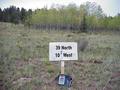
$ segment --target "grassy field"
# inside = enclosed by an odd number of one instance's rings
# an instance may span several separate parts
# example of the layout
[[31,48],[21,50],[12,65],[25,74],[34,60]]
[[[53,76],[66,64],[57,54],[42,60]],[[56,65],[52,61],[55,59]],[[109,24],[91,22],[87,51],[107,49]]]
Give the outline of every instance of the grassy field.
[[[67,32],[61,31],[57,31],[53,30],[51,31],[30,29],[26,28],[22,25],[15,25],[8,23],[0,23],[0,78],[1,88],[7,90],[67,90],[67,88],[62,88],[62,89],[58,86],[57,86],[55,81],[54,80],[56,76],[60,73],[60,62],[49,62],[49,47],[48,49],[49,42],[60,41],[74,41],[80,43],[83,41],[87,41],[89,43],[84,51],[80,51],[78,47],[79,53],[79,60],[77,61],[66,61],[65,64],[65,73],[71,75],[73,79],[73,83],[71,89],[72,90],[95,90],[91,88],[97,88],[97,90],[110,90],[120,90],[120,85],[119,87],[120,81],[120,75],[118,75],[120,71],[120,35],[113,32],[89,33],[82,33],[66,31]],[[110,87],[110,85],[112,89],[106,89],[106,87]],[[110,80],[112,84],[109,83]]]

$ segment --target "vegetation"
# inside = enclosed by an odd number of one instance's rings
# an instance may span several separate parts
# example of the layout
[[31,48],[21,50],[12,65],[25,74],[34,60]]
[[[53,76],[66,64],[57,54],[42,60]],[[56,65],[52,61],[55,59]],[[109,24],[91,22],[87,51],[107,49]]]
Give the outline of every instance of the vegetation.
[[[65,62],[65,73],[70,74],[73,78],[73,82],[71,90],[91,90],[88,88],[94,87],[98,90],[120,90],[120,58],[120,14],[113,16],[106,16],[103,12],[101,7],[95,3],[87,2],[79,6],[72,3],[67,6],[57,5],[53,6],[49,9],[46,7],[32,11],[31,9],[27,10],[23,8],[19,8],[14,6],[10,6],[9,8],[0,9],[0,90],[61,90],[61,87],[57,86],[55,81],[55,77],[60,73],[60,67],[59,62],[49,62],[49,42],[57,42],[61,41],[70,42],[78,42],[78,48],[79,60],[75,61]],[[66,88],[62,88],[63,90],[67,90]],[[107,86],[110,89],[106,89]],[[90,89],[93,90],[95,89]]]
[[0,22],[9,22],[17,24],[22,23],[24,23],[26,19],[26,17],[28,17],[32,14],[32,10],[30,9],[27,11],[26,9],[22,8],[21,9],[17,7],[13,6],[8,7],[10,8],[4,8],[4,9],[3,11],[0,7]]
[[106,16],[103,12],[101,6],[96,4],[96,3],[87,2],[84,4],[80,5],[80,7],[79,7],[72,3],[67,6],[59,5],[52,6],[52,7],[48,9],[47,7],[41,8],[43,9],[37,9],[34,11],[33,12],[30,8],[27,12],[27,10],[23,8],[21,9],[17,8],[14,6],[12,6],[3,10],[0,9],[0,21],[5,22],[11,22],[16,24],[19,23],[23,23],[26,25],[30,26],[34,28],[41,29],[45,29],[54,30],[52,29],[59,30],[63,30],[61,29],[68,30],[73,30],[82,31],[86,32],[86,31],[91,29],[92,30],[110,29],[115,30],[120,30],[120,14],[117,15],[113,17],[111,16]]
[[[2,80],[2,85],[4,86],[5,90],[62,90],[56,84],[54,80],[56,76],[60,73],[60,67],[59,62],[49,62],[48,59],[48,49],[49,42],[56,41],[72,41],[79,42],[79,59],[80,60],[76,61],[65,62],[65,72],[66,74],[70,74],[73,78],[73,83],[71,89],[74,90],[79,90],[83,87],[87,87],[88,89],[94,81],[96,86],[97,90],[102,90],[103,88],[109,80],[112,74],[112,73],[119,72],[120,70],[120,52],[120,35],[119,30],[117,33],[113,31],[114,32],[88,33],[79,33],[67,31],[59,31],[53,30],[49,32],[44,30],[38,30],[26,28],[22,25],[16,25],[9,23],[0,23],[0,62],[1,66],[0,71],[0,83]],[[119,78],[117,78],[113,79],[118,81],[113,82],[112,88],[114,88],[111,90],[119,90]],[[87,45],[85,49],[83,45]],[[81,50],[81,46],[83,50]],[[82,85],[80,84],[83,83]]]

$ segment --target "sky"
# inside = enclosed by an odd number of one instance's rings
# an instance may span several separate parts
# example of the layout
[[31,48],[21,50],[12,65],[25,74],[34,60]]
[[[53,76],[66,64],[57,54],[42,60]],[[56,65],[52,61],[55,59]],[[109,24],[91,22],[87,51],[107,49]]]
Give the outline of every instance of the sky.
[[84,3],[88,1],[91,2],[95,2],[102,7],[104,13],[109,16],[114,16],[118,14],[116,13],[120,13],[120,0],[0,0],[0,8],[1,8],[3,9],[12,5],[22,8],[20,7],[23,7],[27,9],[34,9],[32,10],[39,8],[44,8],[42,7],[47,6],[49,9],[53,4],[68,5],[70,3],[74,3],[78,6],[79,6]]

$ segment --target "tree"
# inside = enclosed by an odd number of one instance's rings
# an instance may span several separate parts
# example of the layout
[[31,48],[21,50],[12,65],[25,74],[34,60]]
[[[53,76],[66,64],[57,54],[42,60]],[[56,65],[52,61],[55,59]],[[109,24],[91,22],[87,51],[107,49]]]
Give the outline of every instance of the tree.
[[29,9],[27,12],[27,16],[24,23],[30,27],[31,23],[32,11],[32,9]]
[[80,5],[80,10],[79,8],[80,15],[79,16],[79,20],[80,24],[79,22],[80,26],[80,30],[83,32],[86,32],[87,28],[87,21],[86,23],[87,13],[86,6],[84,5]]
[[97,16],[95,17],[100,18],[104,16],[102,9],[100,5],[96,5],[98,4],[94,2],[86,2],[85,7],[87,11],[87,14],[91,16]]
[[16,24],[18,24],[20,20],[20,16],[19,15],[20,11],[19,8],[14,7],[16,6],[10,6],[12,7],[8,8],[8,12],[9,10],[8,16],[10,17],[10,21],[8,21]]
[[25,9],[23,8],[21,9],[20,18],[22,23],[24,23],[27,16],[27,13]]
[[2,21],[2,15],[3,13],[1,7],[0,9],[0,21]]
[[11,22],[16,24],[19,23],[20,19],[20,15],[19,17],[20,12],[19,8],[17,8],[14,6],[10,6],[9,8],[5,8],[2,13],[2,17],[1,15],[2,19],[2,21],[7,22]]
[[35,11],[30,10],[32,9],[27,10],[23,8],[21,8],[21,9],[14,6],[10,6],[9,8],[4,8],[2,11],[0,8],[0,21],[9,22],[17,24],[20,23],[30,26],[30,25],[34,27],[34,26],[41,29],[55,29],[59,30],[63,29],[74,30],[79,30],[85,32],[89,29],[120,29],[120,24],[119,26],[120,20],[120,14],[119,14],[114,17],[107,17],[103,12],[101,6],[96,4],[96,3],[87,2],[81,5],[79,6],[81,7],[76,6],[76,4],[72,3],[66,6],[62,5],[54,5],[50,8],[49,9],[46,7],[40,9],[36,9]]

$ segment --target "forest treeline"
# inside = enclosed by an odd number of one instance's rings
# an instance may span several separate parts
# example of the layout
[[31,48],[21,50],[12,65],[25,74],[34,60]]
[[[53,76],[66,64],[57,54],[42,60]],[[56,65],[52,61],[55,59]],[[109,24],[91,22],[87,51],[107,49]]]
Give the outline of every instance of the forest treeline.
[[47,8],[47,6],[43,8],[39,9],[37,9],[33,11],[31,9],[27,10],[23,8],[21,8],[21,9],[14,6],[8,7],[10,8],[0,9],[0,21],[3,22],[11,22],[16,24],[21,23],[30,27],[41,29],[51,29],[49,30],[55,29],[62,30],[60,29],[71,30],[80,30],[85,31],[89,29],[109,29],[113,29],[120,30],[120,16],[119,12],[116,16],[109,16],[105,15],[100,5],[98,5],[95,3],[87,2],[79,6],[76,6],[76,4],[72,3],[66,6],[62,5],[54,5],[50,7],[52,8]]
[[32,16],[32,9],[26,10],[25,8],[21,8],[21,10],[19,7],[13,6],[8,7],[10,8],[4,8],[3,11],[0,7],[0,22],[10,22],[16,24],[23,23],[24,24],[26,20],[26,18],[30,16],[31,14]]

